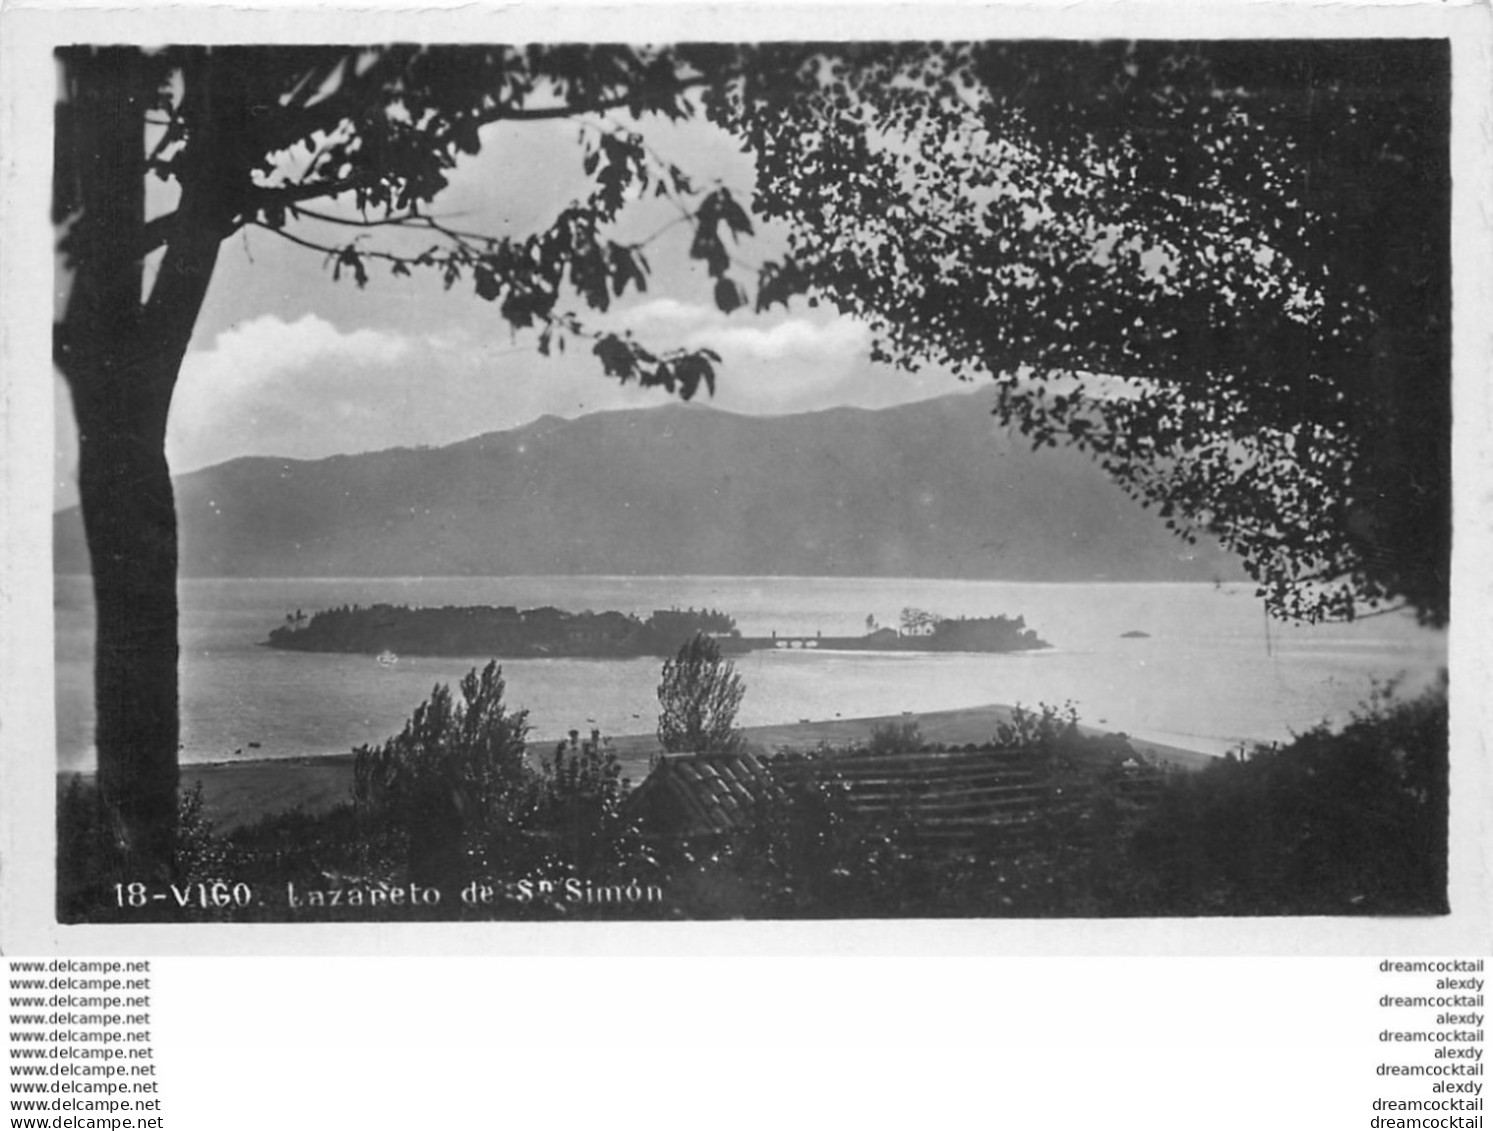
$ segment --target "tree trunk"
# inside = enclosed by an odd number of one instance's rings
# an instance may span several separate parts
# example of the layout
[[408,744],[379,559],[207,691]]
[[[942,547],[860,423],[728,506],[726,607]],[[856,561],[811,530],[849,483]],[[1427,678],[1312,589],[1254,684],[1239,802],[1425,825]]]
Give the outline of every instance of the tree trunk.
[[91,560],[96,611],[95,704],[99,786],[129,880],[158,881],[173,873],[178,776],[178,717],[177,530],[172,485],[164,452],[165,412],[85,389],[73,384],[80,439],[79,485],[82,511]]
[[[66,262],[66,308],[56,333],[54,360],[70,386],[79,432],[79,498],[91,560],[96,609],[95,704],[99,787],[125,881],[157,882],[174,876],[179,741],[178,690],[177,521],[164,440],[173,389],[232,213],[223,179],[184,176],[173,228],[147,301],[145,297],[145,116],[160,81],[137,48],[63,50],[66,86],[58,117],[54,187],[57,221],[68,226],[59,244]],[[212,170],[212,131],[202,129],[200,168]]]
[[171,396],[200,303],[215,261],[217,239],[203,236],[192,254],[175,247],[167,250],[167,265],[194,262],[172,290],[188,290],[169,325],[149,321],[121,347],[92,352],[85,364],[76,357],[66,369],[79,430],[79,484],[81,509],[90,556],[96,609],[95,706],[99,788],[129,880],[160,881],[174,874],[179,738],[178,687],[177,519],[165,441]]

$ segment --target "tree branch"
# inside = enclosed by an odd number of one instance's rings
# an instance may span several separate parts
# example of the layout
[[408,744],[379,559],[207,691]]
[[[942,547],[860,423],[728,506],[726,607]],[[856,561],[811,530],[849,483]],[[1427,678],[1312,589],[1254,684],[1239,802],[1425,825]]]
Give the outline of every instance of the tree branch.
[[1366,612],[1355,611],[1353,620],[1362,620],[1395,614],[1413,608],[1409,602],[1403,602],[1389,607]]
[[308,183],[298,183],[272,187],[256,186],[250,192],[250,208],[256,211],[267,205],[280,205],[293,206],[302,201],[337,195],[353,190],[368,183],[369,176],[356,176],[334,181],[324,181]]
[[297,218],[305,218],[325,223],[358,228],[402,227],[407,228],[431,229],[438,227],[430,218],[413,213],[406,213],[374,219],[341,217],[296,205],[292,209]]
[[[297,97],[282,111],[275,129],[266,129],[264,139],[267,152],[282,152],[290,149],[299,141],[320,132],[330,132],[344,121],[353,120],[370,108],[384,88],[384,82],[411,58],[404,49],[391,48],[386,50],[373,65],[361,75],[349,73],[337,89],[321,101],[309,105]],[[317,74],[314,68],[300,90],[315,93],[339,67],[356,62],[356,54],[349,52],[332,60],[320,82],[315,82]]]
[[[293,235],[282,228],[274,227],[256,219],[247,220],[247,225],[260,228],[296,245],[328,255],[339,255],[343,249],[322,244]],[[400,262],[408,264],[414,262],[415,256],[400,256],[375,250],[361,250],[357,253],[363,256]]]
[[179,211],[173,211],[146,222],[142,228],[142,245],[140,253],[142,258],[163,246],[172,238],[179,225]]
[[[294,215],[320,222],[361,229],[367,229],[391,227],[417,231],[426,231],[447,237],[475,254],[479,254],[472,243],[489,244],[497,242],[497,238],[487,234],[467,231],[451,227],[443,223],[436,217],[410,212],[378,219],[340,217],[298,205],[293,208]],[[681,222],[675,219],[669,226]]]
[[[561,104],[556,106],[530,109],[516,108],[495,108],[493,112],[478,116],[479,124],[484,125],[502,121],[528,122],[569,118],[589,114],[604,114],[611,111],[631,107],[639,101],[639,96],[634,93],[583,105]],[[716,80],[704,75],[679,80],[670,92],[679,93],[709,85]]]
[[[352,80],[353,85],[341,89],[319,102],[297,108],[287,114],[284,127],[266,134],[269,152],[284,152],[304,138],[330,132],[346,121],[354,121],[369,110],[383,88],[385,71],[397,70],[392,59],[403,65],[409,58],[391,50],[365,73]],[[530,122],[564,119],[589,114],[602,114],[636,105],[641,95],[635,91],[627,94],[581,103],[567,103],[531,108],[499,106],[473,117],[478,127],[503,121]],[[681,79],[670,89],[673,94],[710,85],[714,80],[704,74]]]

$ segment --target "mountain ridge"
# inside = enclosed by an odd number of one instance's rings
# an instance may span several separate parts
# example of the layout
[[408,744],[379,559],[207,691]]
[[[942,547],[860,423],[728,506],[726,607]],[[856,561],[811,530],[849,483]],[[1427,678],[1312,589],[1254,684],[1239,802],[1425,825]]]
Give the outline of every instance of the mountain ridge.
[[[999,580],[1233,580],[1244,576],[1236,559],[1204,540],[1190,547],[1126,495],[1085,455],[1066,449],[1031,452],[1007,435],[966,393],[877,410],[844,407],[762,418],[679,404],[595,413],[572,420],[549,417],[438,447],[401,447],[308,460],[249,455],[176,477],[182,576],[428,576],[562,574],[962,577]],[[87,572],[87,557],[76,507],[54,515],[54,567],[59,574]]]

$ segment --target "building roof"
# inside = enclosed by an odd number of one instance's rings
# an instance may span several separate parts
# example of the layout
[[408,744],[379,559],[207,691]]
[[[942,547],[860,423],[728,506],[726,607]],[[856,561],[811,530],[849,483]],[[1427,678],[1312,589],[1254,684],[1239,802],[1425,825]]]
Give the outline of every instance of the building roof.
[[791,787],[811,781],[839,793],[848,814],[874,821],[908,822],[931,839],[961,842],[1023,828],[1042,804],[1046,788],[1027,759],[1005,750],[974,752],[920,752],[884,755],[857,753],[759,758],[749,755],[682,755],[665,757],[628,799],[629,807],[657,830],[682,838],[730,832],[752,825],[765,806],[784,798]]
[[754,822],[759,806],[783,798],[783,787],[753,754],[727,755],[669,755],[661,758],[645,780],[628,797],[628,806],[651,823],[677,836],[692,836],[722,833],[744,828]]
[[871,821],[911,826],[920,838],[955,843],[1023,830],[1045,803],[1048,788],[1030,759],[1022,752],[989,749],[980,751],[912,752],[885,754],[856,753],[781,760],[770,768],[783,781],[807,776],[825,786],[841,790],[848,812]]

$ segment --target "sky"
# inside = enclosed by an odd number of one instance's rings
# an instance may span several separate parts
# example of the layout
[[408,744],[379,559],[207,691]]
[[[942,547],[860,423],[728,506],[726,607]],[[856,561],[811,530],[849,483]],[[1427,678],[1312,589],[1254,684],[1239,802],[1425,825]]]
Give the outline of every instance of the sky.
[[[563,355],[540,356],[533,333],[513,330],[463,282],[447,292],[433,273],[402,279],[376,269],[362,291],[347,277],[335,282],[321,255],[260,230],[246,229],[226,241],[177,386],[168,429],[167,455],[177,475],[248,454],[312,458],[400,446],[441,445],[490,431],[514,428],[548,413],[571,418],[587,413],[668,403],[667,391],[623,385],[605,375],[583,342]],[[709,346],[722,356],[716,396],[699,395],[695,403],[746,414],[784,414],[848,404],[875,409],[969,388],[939,369],[913,374],[869,361],[872,334],[866,325],[827,306],[811,309],[801,301],[759,316],[746,307],[726,317],[716,309],[705,269],[688,258],[689,226],[680,223],[648,246],[652,274],[646,295],[629,295],[604,317],[572,305],[594,329],[629,329],[656,349]],[[479,156],[464,159],[430,211],[468,230],[520,236],[543,226],[587,188],[576,122],[539,122],[488,127]],[[644,127],[651,147],[701,181],[720,179],[743,203],[750,200],[753,166],[730,139],[704,122]],[[74,505],[77,446],[67,389],[56,379],[55,506]],[[785,233],[758,225],[757,235],[736,246],[738,281],[752,283],[756,264],[783,255]],[[665,225],[675,214],[649,201],[620,236],[636,239]],[[346,240],[348,231],[320,225],[300,230],[313,238]]]

